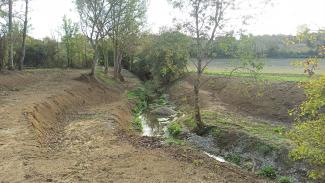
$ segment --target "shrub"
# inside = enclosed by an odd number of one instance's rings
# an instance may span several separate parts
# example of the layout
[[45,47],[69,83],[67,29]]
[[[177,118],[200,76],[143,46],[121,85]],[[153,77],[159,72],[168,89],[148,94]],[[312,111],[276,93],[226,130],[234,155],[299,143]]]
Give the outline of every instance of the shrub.
[[168,131],[171,136],[176,137],[182,132],[182,128],[180,124],[176,123],[171,123],[168,127]]
[[272,179],[276,179],[277,175],[276,170],[271,166],[266,166],[262,168],[258,173],[259,177],[260,176],[266,177]]
[[133,101],[135,102],[135,106],[132,110],[132,112],[136,115],[143,112],[148,106],[148,96],[146,92],[146,89],[142,87],[140,87],[128,92],[128,99]]
[[240,165],[241,161],[241,156],[237,154],[228,154],[225,158],[226,160],[237,165]]
[[325,133],[325,106],[325,76],[318,77],[320,78],[310,80],[309,82],[303,84],[307,100],[296,110],[291,111],[291,115],[298,114],[297,122],[293,129],[290,131],[289,136],[297,145],[295,149],[291,151],[290,156],[295,160],[303,160],[307,161],[311,164],[314,165],[312,170],[309,173],[309,177],[314,179],[318,179],[324,181],[325,177],[325,151],[324,153],[325,145],[324,135]]
[[141,132],[143,130],[143,126],[142,125],[140,116],[136,116],[134,119],[132,124],[134,129]]

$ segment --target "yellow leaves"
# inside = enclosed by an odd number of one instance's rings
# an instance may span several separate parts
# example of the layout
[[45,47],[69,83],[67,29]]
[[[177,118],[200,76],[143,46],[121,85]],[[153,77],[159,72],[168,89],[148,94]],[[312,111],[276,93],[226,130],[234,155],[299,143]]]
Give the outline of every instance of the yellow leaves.
[[[317,168],[310,172],[310,177],[315,179],[324,178],[325,162],[325,111],[323,111],[325,106],[325,76],[319,77],[321,78],[311,80],[303,85],[307,96],[307,101],[303,103],[300,107],[300,113],[301,119],[304,119],[304,121],[299,121],[290,132],[289,137],[298,145],[290,154],[293,159],[298,160],[305,160],[312,164]],[[293,113],[294,111],[289,112]]]
[[324,57],[325,57],[325,45],[321,45],[319,49],[319,56]]

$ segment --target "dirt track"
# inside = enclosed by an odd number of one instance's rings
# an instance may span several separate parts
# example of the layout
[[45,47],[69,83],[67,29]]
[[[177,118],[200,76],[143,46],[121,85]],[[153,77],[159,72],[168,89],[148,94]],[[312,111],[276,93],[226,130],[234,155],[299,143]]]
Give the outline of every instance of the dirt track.
[[147,148],[152,144],[141,145],[145,139],[130,136],[120,131],[127,129],[131,118],[128,105],[123,90],[115,87],[107,88],[93,81],[82,80],[78,79],[83,71],[72,71],[52,70],[50,71],[36,71],[32,73],[14,73],[0,74],[0,182],[108,182],[266,182],[258,179],[254,176],[227,165],[221,165],[206,157],[201,156],[195,151],[184,154],[184,150],[173,148]]

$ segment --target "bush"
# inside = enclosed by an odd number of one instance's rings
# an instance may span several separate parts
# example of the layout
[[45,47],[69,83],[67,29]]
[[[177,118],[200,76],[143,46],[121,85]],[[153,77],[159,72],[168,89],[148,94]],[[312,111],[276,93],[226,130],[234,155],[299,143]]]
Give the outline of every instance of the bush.
[[284,176],[282,176],[278,178],[278,182],[281,183],[294,183],[293,179],[290,177]]
[[148,105],[148,96],[146,92],[146,89],[142,87],[140,87],[128,92],[128,99],[133,101],[135,102],[135,106],[132,110],[132,112],[136,115],[140,114],[141,113],[145,110],[147,109]]
[[237,154],[229,154],[225,157],[225,161],[226,160],[229,162],[233,163],[237,165],[240,165],[241,161],[241,156]]
[[325,92],[325,76],[318,77],[320,78],[310,80],[309,82],[303,84],[305,92],[307,99],[297,110],[291,111],[291,115],[298,114],[297,122],[293,129],[290,131],[289,136],[297,145],[295,149],[290,152],[290,156],[295,160],[304,160],[308,162],[313,165],[313,169],[309,173],[309,177],[314,179],[325,180],[325,151],[324,153],[325,145],[324,135],[325,133]]
[[266,166],[262,168],[258,173],[259,177],[260,176],[266,177],[272,179],[276,179],[277,175],[276,170],[271,166]]
[[182,128],[180,124],[176,123],[171,123],[168,127],[168,131],[171,136],[176,137],[182,132]]
[[143,128],[140,116],[136,116],[134,119],[132,124],[134,129],[141,132],[143,129]]

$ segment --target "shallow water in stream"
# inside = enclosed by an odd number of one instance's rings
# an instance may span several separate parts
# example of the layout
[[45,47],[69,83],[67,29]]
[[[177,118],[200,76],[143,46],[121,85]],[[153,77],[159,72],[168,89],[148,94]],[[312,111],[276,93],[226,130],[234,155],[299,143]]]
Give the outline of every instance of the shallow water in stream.
[[[169,138],[170,136],[168,130],[168,125],[175,121],[180,117],[185,115],[178,111],[176,111],[176,106],[172,105],[166,105],[169,109],[175,110],[177,113],[173,115],[165,116],[157,115],[152,113],[153,110],[162,106],[155,104],[150,104],[149,109],[140,116],[142,127],[143,128],[142,132],[142,136],[157,137]],[[220,156],[218,156],[218,152],[213,146],[214,143],[211,138],[207,137],[202,137],[197,135],[193,133],[188,132],[188,138],[184,139],[184,140],[202,150],[206,155],[215,160],[224,163],[226,162],[224,158]]]

